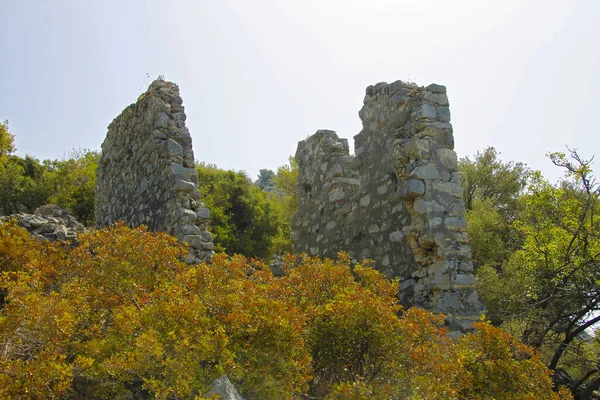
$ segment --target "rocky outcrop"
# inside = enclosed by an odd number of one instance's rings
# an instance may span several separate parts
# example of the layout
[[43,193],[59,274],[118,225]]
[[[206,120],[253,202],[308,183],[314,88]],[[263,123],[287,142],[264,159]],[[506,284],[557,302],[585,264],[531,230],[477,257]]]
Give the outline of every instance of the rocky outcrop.
[[21,213],[8,216],[0,217],[0,223],[16,220],[18,225],[25,228],[35,237],[42,240],[49,240],[53,241],[60,240],[68,240],[75,241],[78,235],[86,231],[86,227],[75,220],[70,211],[58,207],[54,205],[45,205],[36,209],[33,214],[29,214]]
[[197,182],[191,136],[185,125],[186,117],[177,85],[159,79],[153,82],[145,93],[141,95],[136,103],[129,106],[109,125],[107,136],[102,146],[102,154],[97,173],[95,208],[97,227],[105,227],[118,220],[123,220],[131,227],[146,225],[151,231],[164,231],[178,238],[189,245],[190,252],[185,260],[190,263],[205,261],[211,257],[214,246],[207,228],[210,215],[197,189]]
[[445,86],[433,84],[425,88],[399,81],[390,84],[382,83],[367,88],[364,105],[359,114],[363,124],[363,130],[355,137],[355,156],[350,156],[347,141],[338,137],[335,132],[322,130],[300,143],[295,156],[299,166],[298,187],[300,205],[292,223],[293,251],[334,258],[341,249],[357,259],[373,259],[377,268],[391,277],[399,277],[401,281],[400,300],[407,306],[416,305],[432,311],[445,313],[451,330],[457,332],[471,330],[472,322],[478,319],[481,308],[474,286],[473,266],[467,237],[461,188],[454,145],[448,100]]
[[203,398],[217,398],[223,400],[244,400],[244,398],[239,394],[226,375],[222,375],[213,382],[211,390],[204,395]]

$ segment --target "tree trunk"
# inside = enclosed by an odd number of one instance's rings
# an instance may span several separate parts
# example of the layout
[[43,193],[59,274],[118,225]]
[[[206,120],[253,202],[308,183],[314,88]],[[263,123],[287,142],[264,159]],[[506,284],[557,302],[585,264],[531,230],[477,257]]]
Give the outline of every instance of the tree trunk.
[[592,395],[594,391],[600,388],[600,376],[599,376],[585,385],[585,389],[580,393],[579,400],[590,400]]

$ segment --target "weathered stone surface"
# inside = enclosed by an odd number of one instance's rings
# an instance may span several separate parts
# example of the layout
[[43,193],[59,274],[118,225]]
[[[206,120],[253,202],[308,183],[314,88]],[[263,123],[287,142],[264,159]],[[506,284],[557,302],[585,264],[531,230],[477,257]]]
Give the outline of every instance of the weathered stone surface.
[[107,136],[102,146],[102,156],[97,170],[96,201],[95,207],[97,227],[107,226],[120,219],[132,227],[147,225],[150,230],[166,232],[181,239],[188,238],[190,255],[185,261],[194,262],[208,260],[212,254],[212,242],[207,230],[210,214],[200,199],[196,185],[197,179],[194,169],[194,158],[191,137],[185,123],[186,117],[177,85],[157,79],[151,84],[146,92],[139,97],[137,102],[129,106],[109,125]]
[[35,237],[42,240],[48,240],[52,241],[59,240],[68,240],[75,241],[78,235],[86,231],[86,228],[74,218],[69,210],[62,209],[54,205],[44,205],[36,209],[33,214],[20,213],[7,216],[0,217],[0,224],[15,219],[18,225],[25,228]]
[[409,179],[404,186],[403,186],[397,191],[397,195],[400,199],[404,200],[413,199],[424,194],[425,190],[425,184],[421,180],[413,179]]
[[[474,277],[464,215],[464,207],[450,120],[450,111],[445,86],[433,84],[424,88],[398,81],[391,84],[381,83],[367,88],[364,104],[359,113],[364,128],[355,138],[355,159],[351,162],[346,142],[331,131],[322,130],[298,144],[296,155],[298,166],[299,209],[292,221],[293,251],[333,258],[342,249],[358,260],[369,258],[376,261],[375,266],[391,277],[399,277],[401,282],[400,300],[407,306],[415,305],[448,315],[448,326],[453,330],[468,331],[482,309],[473,287]],[[358,180],[359,185],[348,184]]]
[[226,375],[222,375],[214,381],[212,385],[211,390],[204,395],[203,398],[213,398],[215,397],[221,400],[245,400],[237,391]]

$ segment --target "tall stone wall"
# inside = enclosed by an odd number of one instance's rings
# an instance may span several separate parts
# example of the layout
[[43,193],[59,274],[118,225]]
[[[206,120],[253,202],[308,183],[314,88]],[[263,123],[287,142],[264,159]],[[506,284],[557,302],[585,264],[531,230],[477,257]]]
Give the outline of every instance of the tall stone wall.
[[368,87],[363,107],[359,113],[364,128],[355,138],[355,156],[350,156],[347,141],[336,136],[335,132],[322,130],[298,144],[296,156],[299,168],[298,185],[300,207],[292,222],[293,251],[333,258],[342,249],[360,260],[369,258],[376,261],[376,267],[391,277],[399,277],[401,281],[400,299],[406,307],[414,305],[446,314],[450,330],[467,331],[478,318],[481,307],[474,286],[474,277],[464,215],[464,207],[451,126],[449,105],[445,87],[433,84],[425,88],[398,81],[391,84],[383,83]]
[[209,260],[214,247],[211,235],[208,231],[209,211],[202,202],[197,187],[191,136],[185,125],[186,117],[177,85],[159,79],[153,82],[145,93],[141,95],[136,103],[129,106],[109,125],[107,135],[102,147],[102,154],[97,174],[95,213],[98,227],[107,226],[120,219],[133,227],[145,225],[152,231],[164,231],[189,244],[190,252],[186,258],[187,263]]

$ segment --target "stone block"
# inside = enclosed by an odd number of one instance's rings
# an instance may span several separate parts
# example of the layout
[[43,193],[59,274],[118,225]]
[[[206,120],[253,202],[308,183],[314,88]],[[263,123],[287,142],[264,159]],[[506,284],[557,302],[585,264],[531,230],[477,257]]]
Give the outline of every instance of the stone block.
[[445,106],[439,106],[437,109],[437,117],[439,121],[444,122],[450,122],[451,118],[450,110],[449,107]]
[[432,276],[437,275],[441,275],[447,273],[451,264],[450,263],[449,261],[445,260],[440,260],[435,263],[427,267],[427,269],[428,275]]
[[184,235],[197,235],[201,234],[202,231],[201,230],[198,226],[190,224],[187,224],[182,226],[181,231]]
[[408,120],[408,115],[406,111],[404,111],[398,110],[393,113],[390,118],[390,126],[394,128],[399,128],[405,125]]
[[195,213],[197,217],[202,219],[206,219],[210,218],[210,212],[207,208],[203,207],[196,209]]
[[425,91],[422,96],[423,100],[439,105],[446,106],[449,104],[447,95],[444,93],[435,93],[427,91]]
[[419,117],[423,119],[435,119],[437,114],[436,108],[432,105],[430,104],[423,104],[420,109]]
[[179,179],[175,182],[174,188],[176,191],[185,192],[191,192],[196,190],[196,185],[195,185],[191,182]]
[[458,271],[460,272],[467,273],[472,273],[474,270],[474,266],[472,262],[468,261],[463,261],[459,263]]
[[392,232],[389,235],[389,239],[391,242],[398,243],[402,242],[404,238],[404,234],[401,231],[397,230]]
[[182,239],[183,242],[188,244],[189,246],[194,248],[199,249],[203,248],[203,244],[202,237],[199,235],[184,235]]
[[462,231],[466,230],[466,220],[462,218],[451,217],[444,219],[444,223],[447,229],[451,231]]
[[410,175],[410,177],[422,180],[427,180],[436,179],[439,175],[439,174],[435,167],[431,164],[426,164],[418,167],[414,169]]
[[434,200],[427,201],[421,198],[417,198],[413,204],[413,209],[416,213],[421,214],[429,214],[433,215],[445,212],[447,210]]
[[168,139],[166,142],[169,153],[174,156],[181,157],[182,157],[183,153],[183,149],[181,145],[176,141],[172,139]]
[[419,196],[424,195],[425,191],[425,186],[423,182],[419,180],[414,179],[410,179],[397,191],[396,196],[402,200],[411,200]]
[[460,298],[460,295],[456,292],[447,292],[442,294],[438,300],[438,307],[441,312],[446,313],[450,312],[454,313],[461,310],[463,308],[463,304]]
[[370,196],[367,194],[360,199],[359,204],[364,207],[368,206],[370,203]]
[[426,90],[431,92],[434,93],[446,93],[446,87],[442,85],[435,84],[431,84],[426,87]]
[[446,148],[436,149],[437,158],[438,156],[439,161],[444,168],[451,172],[457,171],[458,168],[457,157],[456,153],[452,150]]
[[473,274],[458,274],[454,276],[454,282],[459,285],[474,285],[475,283],[475,278]]
[[345,192],[341,190],[336,190],[329,192],[329,193],[328,197],[330,202],[334,202],[342,200],[345,196]]

